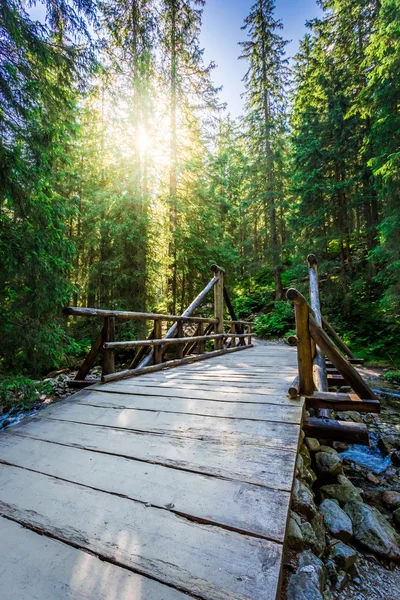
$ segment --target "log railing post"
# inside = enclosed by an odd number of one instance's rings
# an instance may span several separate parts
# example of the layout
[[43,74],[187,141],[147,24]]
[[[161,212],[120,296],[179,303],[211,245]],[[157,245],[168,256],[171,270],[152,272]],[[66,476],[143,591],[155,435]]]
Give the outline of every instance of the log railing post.
[[[158,339],[162,338],[162,324],[161,320],[156,319],[158,320],[154,320],[154,340],[158,340]],[[153,349],[154,357],[154,363],[155,365],[161,363],[162,357],[162,353],[163,351],[161,346],[159,345],[154,345]]]
[[248,332],[247,330],[248,336],[248,345],[251,345],[252,343],[252,335],[251,337],[252,331],[252,326],[250,325],[248,325]]
[[[318,277],[317,260],[314,254],[310,254],[307,258],[309,269],[310,305],[314,313],[315,319],[318,325],[322,327],[322,320],[320,304],[318,281]],[[321,392],[328,391],[327,374],[324,354],[318,346],[316,346],[313,361],[313,377],[316,389]],[[319,409],[315,412],[317,417],[330,417],[330,413],[329,409]]]
[[[211,269],[214,273],[214,278],[216,279],[216,283],[214,287],[214,311],[215,317],[218,321],[215,326],[215,334],[223,334],[224,332],[224,270],[217,265],[213,265]],[[215,340],[215,349],[218,350],[223,348],[223,339],[222,338]]]
[[287,291],[288,300],[294,303],[296,326],[296,333],[298,340],[297,351],[299,378],[299,386],[300,394],[305,395],[312,395],[314,390],[312,363],[312,355],[310,334],[309,327],[309,309],[307,303],[302,295],[296,289],[292,288]]
[[[182,323],[181,321],[177,323],[177,332],[176,337],[178,338],[182,338],[184,337],[184,333],[183,322]],[[177,358],[183,358],[184,354],[184,344],[182,343],[178,343],[177,346],[176,354]]]
[[[205,344],[204,340],[199,340],[197,343],[197,350],[198,354],[201,354],[205,352]],[[198,325],[197,334],[199,336],[203,336],[204,334],[204,327],[203,323],[199,323]]]
[[[115,358],[113,349],[103,349],[102,370],[102,374],[103,376],[111,374],[115,372]],[[104,318],[103,337],[103,342],[115,342],[115,317],[110,316]]]

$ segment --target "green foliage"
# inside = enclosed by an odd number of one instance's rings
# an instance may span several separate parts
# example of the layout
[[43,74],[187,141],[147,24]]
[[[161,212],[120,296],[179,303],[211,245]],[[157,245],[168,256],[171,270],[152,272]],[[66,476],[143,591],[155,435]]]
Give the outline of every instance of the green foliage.
[[8,409],[14,406],[18,406],[24,409],[28,409],[31,408],[39,401],[42,394],[50,394],[52,391],[52,386],[50,382],[39,381],[35,381],[29,378],[21,376],[16,376],[12,378],[4,378],[0,379],[0,405]]
[[281,337],[293,330],[294,320],[294,315],[292,307],[288,302],[283,301],[279,301],[274,303],[272,311],[266,314],[262,314],[257,317],[255,321],[254,330],[257,336],[270,338],[277,337]]
[[384,378],[389,382],[398,385],[400,385],[400,371],[389,371],[385,373]]

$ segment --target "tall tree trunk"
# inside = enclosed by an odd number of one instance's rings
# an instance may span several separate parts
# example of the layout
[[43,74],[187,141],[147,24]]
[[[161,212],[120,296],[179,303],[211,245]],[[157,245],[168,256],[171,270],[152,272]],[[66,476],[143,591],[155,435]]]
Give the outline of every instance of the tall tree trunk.
[[178,218],[177,199],[177,10],[176,3],[172,2],[171,18],[172,22],[171,33],[171,57],[170,80],[170,93],[171,97],[170,118],[170,181],[169,186],[170,208],[170,222],[169,226],[171,239],[170,238],[169,251],[170,265],[169,288],[171,295],[171,312],[175,315],[177,300],[177,251],[175,238]]

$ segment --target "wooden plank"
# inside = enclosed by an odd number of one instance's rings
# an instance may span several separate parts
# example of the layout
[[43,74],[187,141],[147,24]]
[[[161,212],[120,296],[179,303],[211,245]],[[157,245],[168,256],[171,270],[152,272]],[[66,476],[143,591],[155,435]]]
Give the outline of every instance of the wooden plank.
[[[141,367],[140,365],[135,369],[129,369],[116,373],[106,375],[102,378],[104,382],[116,381],[137,376],[143,374],[172,368],[176,366],[187,364],[198,361],[208,360],[215,356],[218,356],[242,350],[247,350],[253,346],[248,345],[240,348],[233,348],[218,350],[207,352],[201,355],[197,355],[187,356],[181,359],[174,359],[149,366]],[[144,358],[141,364],[147,362],[150,356],[153,357],[153,353],[151,353]],[[162,348],[161,353],[165,352]]]
[[187,595],[146,577],[102,560],[91,554],[54,539],[39,534],[3,517],[0,517],[0,540],[1,587],[4,599],[17,600],[189,600]]
[[88,451],[75,448],[52,445],[46,442],[10,435],[0,437],[1,462],[26,468],[52,476],[145,503],[207,523],[215,524],[244,533],[249,533],[284,543],[286,517],[289,509],[290,497],[289,492],[278,491],[237,481],[230,481],[143,462]]
[[275,381],[279,383],[283,377],[288,383],[292,381],[295,372],[285,375],[276,375],[262,381],[251,381],[248,379],[243,380],[231,379],[225,379],[211,380],[208,378],[196,377],[192,377],[176,379],[156,379],[150,378],[141,380],[141,385],[147,385],[151,384],[152,387],[157,386],[173,388],[189,385],[208,387],[213,389],[218,388],[229,388],[255,390],[262,391],[266,388],[273,389]]
[[213,394],[216,386],[219,392],[227,392],[233,394],[263,395],[269,390],[277,394],[281,390],[285,394],[289,383],[293,380],[293,376],[283,376],[263,385],[236,385],[232,385],[227,382],[219,382],[218,385],[207,382],[195,381],[159,382],[149,379],[140,381],[140,385],[125,385],[123,389],[128,389],[132,392],[137,393],[144,393],[137,390],[144,390],[155,387],[161,390],[176,390],[180,389],[205,391]]
[[289,423],[301,423],[303,410],[301,406],[288,406],[263,403],[259,404],[234,402],[229,403],[212,400],[201,400],[193,399],[189,401],[180,398],[143,395],[122,395],[105,392],[101,393],[93,391],[85,391],[75,397],[75,401],[83,405],[97,406],[107,408],[150,411],[151,412],[166,412],[228,418],[247,419],[263,421],[277,421]]
[[236,598],[276,600],[282,557],[282,545],[261,538],[251,537],[211,526],[193,522],[161,509],[73,484],[15,467],[0,465],[0,510],[2,514],[28,526],[95,553],[100,556],[206,600],[232,600]]
[[65,446],[71,446],[134,459],[150,463],[158,464],[228,479],[237,480],[285,491],[290,491],[296,457],[296,452],[249,445],[239,445],[226,442],[221,444],[196,439],[171,437],[96,426],[88,426],[77,423],[36,419],[29,419],[12,428],[13,434],[38,439]]
[[281,384],[282,396],[280,395],[278,386],[272,387],[268,390],[266,388],[262,394],[252,392],[248,393],[237,389],[225,391],[220,388],[216,391],[212,389],[198,389],[201,387],[194,385],[171,389],[158,386],[148,386],[150,387],[135,385],[136,386],[122,385],[122,382],[108,384],[105,386],[100,384],[92,386],[89,390],[96,390],[100,392],[114,392],[120,394],[148,395],[169,397],[195,399],[212,399],[227,402],[241,402],[262,403],[290,405],[298,404],[298,401],[285,397],[286,391],[286,384]]
[[271,447],[296,450],[298,445],[299,425],[268,421],[255,421],[240,419],[229,419],[185,414],[159,413],[155,417],[154,413],[141,411],[121,410],[83,406],[76,404],[63,404],[65,405],[51,407],[41,413],[41,419],[47,418],[52,420],[65,421],[125,429],[130,430],[202,439],[213,441],[261,445],[267,445]]

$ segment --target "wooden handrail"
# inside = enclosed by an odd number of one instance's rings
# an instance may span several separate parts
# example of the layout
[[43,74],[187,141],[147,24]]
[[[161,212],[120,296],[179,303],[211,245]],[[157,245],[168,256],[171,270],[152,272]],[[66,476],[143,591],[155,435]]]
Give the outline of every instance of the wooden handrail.
[[305,391],[309,382],[310,372],[312,374],[311,360],[306,355],[306,360],[301,360],[310,348],[309,341],[305,332],[306,326],[310,335],[336,368],[348,382],[353,389],[361,398],[370,399],[376,399],[375,395],[356,370],[351,363],[344,358],[327,334],[315,320],[314,313],[304,297],[298,290],[292,288],[287,291],[287,298],[294,303],[296,315],[296,329],[300,328],[301,338],[298,330],[297,335],[299,339],[298,347],[298,357],[300,388],[300,393],[307,396],[312,395],[314,390],[309,391]]
[[[319,293],[318,280],[318,273],[317,260],[314,254],[310,254],[307,258],[309,269],[310,300],[316,322],[321,326],[322,322]],[[315,353],[313,360],[313,378],[316,389],[321,392],[326,392],[328,389],[327,373],[324,354],[318,346],[316,346]],[[325,408],[321,409],[316,409],[316,417],[330,417],[330,411]]]
[[195,342],[228,338],[231,337],[240,337],[238,338],[254,337],[256,334],[248,333],[243,334],[231,333],[224,333],[222,334],[216,334],[197,336],[174,338],[166,339],[164,338],[148,340],[121,341],[119,342],[107,342],[103,344],[103,349],[108,349],[115,348],[113,349],[145,346],[154,346],[179,344],[191,342]]
[[[234,339],[232,351],[236,348],[236,337],[239,341],[238,345],[244,348],[252,346],[251,321],[224,320],[224,269],[216,265],[212,265],[213,277],[182,315],[176,315],[79,307],[67,307],[63,310],[65,315],[104,318],[104,325],[101,333],[93,345],[75,379],[77,383],[84,384],[86,376],[94,364],[98,354],[102,351],[102,381],[117,379],[165,367],[165,365],[172,366],[171,362],[182,361],[182,365],[195,357],[185,356],[197,346],[197,356],[209,357],[210,353],[204,353],[204,342],[213,340],[216,351],[223,353],[229,349],[223,347],[224,341],[230,338]],[[147,321],[152,320],[154,324],[152,332],[146,340],[115,341],[115,323],[117,319],[126,321],[131,320]],[[115,372],[115,351],[121,348],[140,348],[126,370],[119,374]],[[201,304],[209,292],[214,289],[214,317],[196,317],[191,315]],[[184,336],[183,323],[196,323],[198,327],[196,336]],[[163,362],[165,352],[170,345],[176,345],[176,360]],[[162,322],[172,322],[174,323],[163,337]],[[229,325],[231,330],[228,334],[224,330],[224,325]],[[229,300],[229,312],[234,316],[233,308]]]
[[97,317],[99,318],[112,317],[123,320],[143,320],[166,321],[202,323],[217,323],[217,319],[213,318],[184,316],[154,313],[146,313],[127,311],[108,310],[91,308],[77,307],[66,307],[63,311],[65,315],[76,316]]
[[301,394],[312,395],[314,390],[313,373],[313,363],[311,341],[309,327],[309,306],[304,297],[295,288],[290,288],[287,292],[287,299],[294,303],[295,310],[297,345],[297,351],[299,378],[299,389]]

